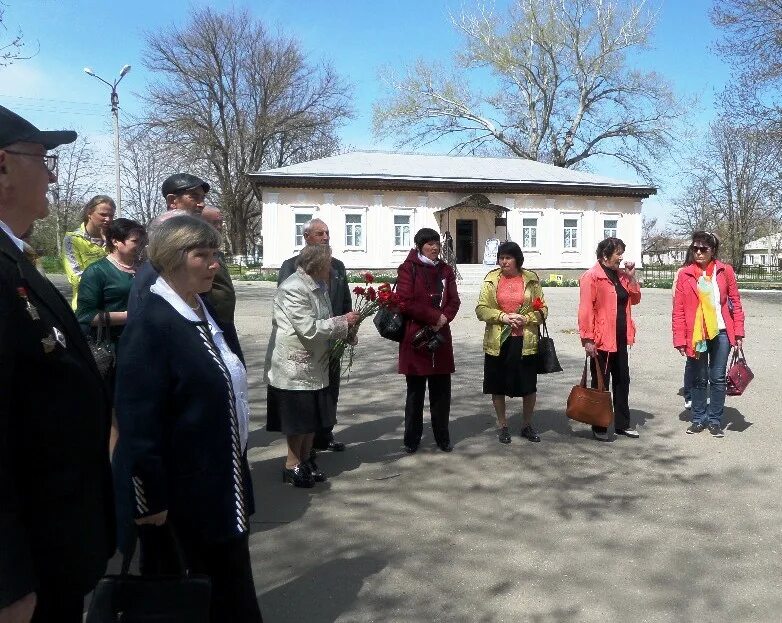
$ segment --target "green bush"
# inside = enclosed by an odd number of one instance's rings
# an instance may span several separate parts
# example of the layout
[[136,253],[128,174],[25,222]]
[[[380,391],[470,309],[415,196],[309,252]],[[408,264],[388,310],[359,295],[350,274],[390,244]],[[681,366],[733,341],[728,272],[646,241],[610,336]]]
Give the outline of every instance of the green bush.
[[42,263],[45,274],[63,274],[64,271],[61,259],[57,256],[43,256],[40,258]]

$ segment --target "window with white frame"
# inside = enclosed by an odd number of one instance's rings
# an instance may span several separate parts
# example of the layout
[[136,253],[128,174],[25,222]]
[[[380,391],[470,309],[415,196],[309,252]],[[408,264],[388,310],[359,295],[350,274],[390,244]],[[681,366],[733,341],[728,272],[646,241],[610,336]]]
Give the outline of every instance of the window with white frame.
[[522,248],[529,249],[537,249],[538,222],[538,218],[525,218],[522,219]]
[[745,254],[744,257],[744,264],[750,264],[750,255]]
[[354,213],[345,215],[345,247],[349,249],[363,248],[364,244],[363,227],[363,214],[358,214]]
[[563,245],[564,249],[578,249],[578,218],[566,218],[563,222]]
[[748,255],[748,264],[753,265],[754,263],[754,255],[750,255],[752,254]]
[[618,221],[617,219],[604,219],[603,239],[610,238],[617,238]]
[[304,240],[303,236],[305,223],[312,219],[312,213],[299,212],[294,214],[295,234],[294,246],[298,248],[304,246]]
[[408,214],[394,214],[394,247],[399,248],[410,248],[411,246],[410,234],[411,224],[411,216]]
[[765,254],[761,254],[760,257],[760,265],[766,265],[766,256]]

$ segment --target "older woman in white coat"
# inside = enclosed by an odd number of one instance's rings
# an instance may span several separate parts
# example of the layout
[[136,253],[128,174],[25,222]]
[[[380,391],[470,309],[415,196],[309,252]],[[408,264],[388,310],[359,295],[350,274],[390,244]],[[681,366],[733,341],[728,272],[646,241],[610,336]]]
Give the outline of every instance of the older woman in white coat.
[[327,479],[310,456],[315,430],[334,425],[333,415],[328,407],[329,361],[329,340],[346,338],[350,327],[358,323],[359,315],[352,311],[340,316],[332,317],[328,283],[331,265],[331,248],[326,245],[312,245],[303,248],[296,262],[297,270],[281,284],[274,299],[272,332],[267,352],[265,370],[267,385],[267,430],[285,434],[287,438],[288,452],[283,472],[283,481],[298,487],[310,487]]

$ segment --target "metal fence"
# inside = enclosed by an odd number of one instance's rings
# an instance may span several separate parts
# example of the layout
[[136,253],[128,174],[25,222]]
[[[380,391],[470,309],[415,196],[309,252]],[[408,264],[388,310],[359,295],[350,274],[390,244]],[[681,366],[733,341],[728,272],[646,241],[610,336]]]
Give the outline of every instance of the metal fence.
[[[737,274],[737,280],[740,282],[755,282],[782,283],[782,271],[776,267],[760,266],[744,266]],[[679,268],[678,266],[644,266],[641,271],[644,282],[669,281],[673,281]]]

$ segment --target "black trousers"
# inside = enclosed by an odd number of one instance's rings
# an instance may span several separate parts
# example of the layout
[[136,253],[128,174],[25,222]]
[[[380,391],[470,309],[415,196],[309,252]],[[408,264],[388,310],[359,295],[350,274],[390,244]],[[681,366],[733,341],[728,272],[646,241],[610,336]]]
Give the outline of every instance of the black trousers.
[[419,445],[423,431],[423,414],[424,400],[427,383],[429,390],[429,400],[433,433],[437,444],[449,444],[450,440],[448,428],[451,396],[451,374],[440,374],[425,376],[406,375],[407,389],[405,412],[405,424],[404,445],[415,448]]
[[[598,361],[604,374],[606,387],[610,380],[613,401],[615,429],[630,429],[629,391],[630,379],[627,344],[617,344],[618,350],[614,353],[598,350],[598,357],[591,360],[592,388],[597,387],[597,380],[595,366]],[[592,427],[596,432],[605,432],[606,428]]]
[[[191,573],[208,575],[211,580],[210,622],[263,623],[254,586],[247,534],[217,543],[205,543],[187,532],[177,528],[177,535]],[[141,548],[140,570],[143,575],[177,574],[182,572],[168,526],[140,526],[139,533]]]
[[50,589],[43,587],[36,592],[36,606],[31,623],[81,623],[83,619],[84,597],[81,593],[75,593],[59,592],[56,588]]
[[[333,411],[334,416],[336,417],[338,398],[339,398],[341,365],[340,361],[331,360],[329,367],[328,401],[329,409]],[[334,440],[333,431],[333,425],[316,430],[313,442],[313,448],[323,450],[328,449],[328,444]]]

